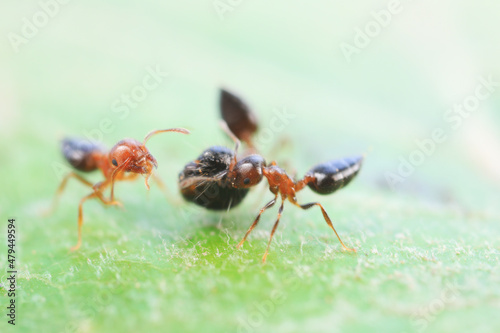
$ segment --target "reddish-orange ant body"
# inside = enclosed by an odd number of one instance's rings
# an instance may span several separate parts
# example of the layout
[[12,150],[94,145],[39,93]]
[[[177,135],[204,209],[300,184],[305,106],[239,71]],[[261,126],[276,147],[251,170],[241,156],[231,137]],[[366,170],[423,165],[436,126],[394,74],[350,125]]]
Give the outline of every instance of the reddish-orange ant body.
[[[129,180],[134,180],[139,175],[144,175],[146,188],[149,190],[148,180],[153,173],[153,168],[157,168],[157,161],[145,146],[148,140],[155,134],[166,132],[176,132],[185,134],[189,134],[188,130],[181,128],[171,128],[173,129],[155,130],[147,134],[142,143],[134,139],[123,139],[113,146],[109,152],[106,152],[102,145],[98,143],[80,139],[71,138],[67,138],[62,141],[62,152],[67,161],[78,171],[89,172],[100,169],[105,179],[97,183],[93,184],[75,172],[68,173],[63,179],[58,189],[52,207],[52,211],[55,207],[59,197],[71,177],[75,178],[84,184],[92,188],[93,192],[87,195],[80,200],[78,211],[78,243],[70,249],[73,251],[80,248],[82,241],[83,209],[83,204],[86,200],[97,197],[106,205],[117,205],[122,206],[122,204],[114,199],[114,185],[116,181]],[[110,198],[104,198],[103,191],[111,185]],[[161,184],[160,180],[155,176],[155,180]]]

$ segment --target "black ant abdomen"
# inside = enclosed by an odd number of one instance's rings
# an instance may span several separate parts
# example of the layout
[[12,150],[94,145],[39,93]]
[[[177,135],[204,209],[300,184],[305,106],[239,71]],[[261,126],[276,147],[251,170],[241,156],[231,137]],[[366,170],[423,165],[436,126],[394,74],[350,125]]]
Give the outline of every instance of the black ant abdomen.
[[227,179],[227,172],[234,158],[234,152],[228,148],[219,146],[215,146],[207,149],[194,161],[187,164],[179,175],[179,184],[182,196],[188,201],[209,209],[218,210],[229,209],[239,204],[248,193],[248,189],[242,188],[235,188]]
[[229,166],[234,157],[233,151],[228,148],[220,146],[214,146],[203,151],[199,157],[194,161],[187,164],[179,175],[179,182],[185,182],[191,179],[198,179],[202,178],[206,180],[216,181],[218,179],[222,176]]
[[97,169],[99,160],[96,158],[94,158],[96,154],[102,154],[105,150],[103,146],[97,143],[92,142],[84,139],[72,138],[65,138],[62,142],[61,150],[65,158],[70,164],[71,166],[80,171],[89,172]]
[[306,174],[305,178],[314,177],[307,184],[311,189],[317,193],[327,195],[347,185],[358,173],[361,167],[363,160],[363,156],[356,156],[338,160],[334,160],[319,164],[314,167]]

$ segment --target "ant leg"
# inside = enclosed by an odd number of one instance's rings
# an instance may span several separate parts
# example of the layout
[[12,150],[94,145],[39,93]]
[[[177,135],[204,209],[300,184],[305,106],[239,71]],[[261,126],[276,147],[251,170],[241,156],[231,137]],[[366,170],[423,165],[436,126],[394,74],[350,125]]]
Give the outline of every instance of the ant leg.
[[278,212],[277,220],[276,221],[271,232],[267,247],[264,255],[262,259],[263,264],[264,263],[268,254],[268,252],[273,236],[277,228],[283,211],[284,205],[284,200],[282,200],[282,202]]
[[94,192],[95,195],[100,199],[103,204],[108,205],[116,205],[122,208],[123,208],[123,204],[120,202],[113,199],[114,200],[108,200],[104,197],[103,192],[103,191],[108,185],[108,184],[105,180],[104,182],[100,182],[96,184],[93,186]]
[[310,208],[314,206],[318,206],[320,207],[325,220],[328,225],[335,233],[338,239],[345,250],[353,252],[357,251],[353,248],[348,248],[343,242],[334,227],[331,221],[331,220],[325,210],[321,204],[317,202],[301,205],[296,202],[293,202],[295,205],[305,210]]
[[114,203],[114,189],[115,177],[123,170],[127,167],[129,162],[131,159],[131,157],[128,157],[124,162],[115,169],[113,171],[110,177],[110,178],[105,179],[107,180],[103,183],[103,186],[107,186],[107,185],[110,180],[111,184],[110,199],[109,201]]
[[219,124],[223,131],[232,139],[235,144],[234,153],[234,158],[228,170],[232,170],[234,166],[237,162],[237,152],[239,148],[240,144],[240,140],[238,138],[230,129],[226,121],[222,120],[221,120]]
[[82,243],[82,231],[81,231],[83,223],[83,203],[87,200],[92,198],[95,197],[97,192],[94,192],[90,194],[81,199],[79,206],[78,215],[78,241],[76,245],[71,248],[71,251],[75,251],[79,249]]
[[80,248],[82,241],[82,233],[81,231],[83,223],[83,203],[87,200],[92,198],[97,197],[106,205],[117,205],[123,207],[121,203],[113,200],[109,201],[104,198],[102,191],[107,185],[105,182],[100,182],[93,186],[94,192],[88,195],[81,199],[79,206],[78,215],[78,241],[76,245],[71,248],[71,251],[74,251]]
[[54,212],[58,205],[60,197],[68,182],[69,178],[73,177],[78,180],[85,185],[86,185],[92,188],[93,184],[74,172],[70,172],[64,177],[59,186],[57,190],[50,208],[45,212],[44,213],[45,216],[50,215]]
[[245,235],[242,240],[241,240],[237,246],[237,249],[239,249],[243,244],[250,233],[255,227],[258,223],[263,212],[274,205],[277,199],[278,194],[276,194],[274,198],[263,207],[260,211],[253,223],[247,231]]

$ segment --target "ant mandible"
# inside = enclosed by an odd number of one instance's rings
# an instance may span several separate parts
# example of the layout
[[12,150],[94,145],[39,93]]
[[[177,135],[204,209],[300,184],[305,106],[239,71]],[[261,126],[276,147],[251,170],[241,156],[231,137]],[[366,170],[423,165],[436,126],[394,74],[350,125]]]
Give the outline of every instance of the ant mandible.
[[280,195],[281,203],[262,261],[266,261],[271,242],[280,220],[286,199],[303,210],[316,206],[320,207],[324,218],[327,224],[334,232],[345,250],[355,252],[355,249],[348,248],[337,233],[324,207],[318,202],[299,204],[295,194],[307,186],[315,192],[323,195],[332,193],[348,184],[358,174],[363,161],[363,156],[356,156],[319,164],[309,170],[301,180],[295,181],[281,168],[274,162],[267,165],[263,156],[254,153],[238,160],[237,153],[240,144],[240,140],[246,142],[249,149],[254,150],[251,140],[252,135],[257,129],[255,117],[250,110],[242,100],[222,89],[221,94],[222,127],[235,143],[234,151],[224,147],[212,147],[204,151],[197,160],[186,165],[184,169],[179,176],[179,181],[181,192],[185,199],[210,209],[229,209],[241,202],[246,195],[250,187],[257,185],[265,177],[274,196],[260,211],[243,238],[237,246],[238,250],[242,246],[248,236],[257,225],[263,212],[274,205]]
[[[142,143],[134,139],[127,138],[120,141],[113,146],[107,153],[101,144],[81,139],[67,138],[62,141],[62,152],[65,158],[75,170],[86,172],[90,172],[99,169],[101,170],[105,179],[95,184],[88,181],[80,175],[72,171],[64,177],[56,193],[52,206],[51,211],[55,209],[59,198],[66,185],[68,180],[73,177],[82,183],[92,188],[93,192],[87,195],[80,200],[78,211],[78,243],[70,249],[73,251],[80,248],[82,241],[83,209],[83,204],[86,200],[97,197],[106,205],[114,205],[123,206],[120,202],[114,200],[114,185],[116,181],[127,180],[133,180],[140,174],[144,176],[146,188],[149,190],[149,185],[148,181],[151,174],[162,187],[161,181],[153,173],[153,167],[157,169],[157,161],[145,146],[149,139],[153,136],[159,133],[170,132],[175,132],[185,134],[190,134],[188,130],[181,128],[173,128],[169,129],[157,130],[152,131],[146,135]],[[103,192],[108,186],[111,186],[110,199],[104,197]]]

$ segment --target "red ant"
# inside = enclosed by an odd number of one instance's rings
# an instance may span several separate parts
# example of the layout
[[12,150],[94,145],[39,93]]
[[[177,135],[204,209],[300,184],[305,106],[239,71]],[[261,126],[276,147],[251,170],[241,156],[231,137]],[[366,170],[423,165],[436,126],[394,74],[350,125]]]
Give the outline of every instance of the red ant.
[[[127,180],[133,180],[140,174],[144,175],[146,188],[149,190],[148,180],[152,174],[159,185],[163,186],[159,178],[153,175],[153,167],[157,169],[157,161],[145,146],[148,140],[155,134],[166,132],[176,132],[186,134],[191,133],[187,130],[182,128],[171,128],[173,129],[155,130],[147,134],[142,143],[134,139],[127,138],[120,141],[112,147],[110,151],[106,152],[102,145],[97,143],[81,139],[67,138],[62,141],[62,152],[67,161],[78,171],[89,172],[99,169],[101,170],[105,179],[95,184],[91,183],[75,172],[68,173],[63,179],[57,191],[51,210],[55,210],[58,200],[68,181],[71,177],[75,178],[84,184],[92,188],[93,192],[82,198],[80,201],[78,213],[78,243],[70,249],[73,251],[81,247],[82,239],[81,229],[83,224],[83,214],[82,210],[83,204],[86,200],[97,197],[106,205],[114,205],[123,206],[120,202],[114,200],[114,185],[116,181]],[[110,199],[106,199],[102,192],[111,185]]]
[[179,183],[182,195],[186,199],[209,209],[229,209],[241,202],[246,195],[250,187],[257,185],[265,177],[274,196],[261,210],[236,248],[241,247],[248,236],[258,223],[263,212],[275,204],[279,196],[281,196],[281,205],[278,211],[278,216],[272,229],[266,250],[262,260],[265,262],[273,236],[278,226],[283,211],[285,199],[302,209],[308,209],[314,206],[319,206],[327,224],[335,233],[344,249],[355,253],[355,249],[348,248],[343,242],[333,226],[331,220],[323,207],[319,202],[315,202],[301,205],[297,202],[296,193],[307,186],[319,194],[329,194],[347,185],[358,173],[362,164],[363,157],[359,156],[326,162],[313,167],[301,180],[295,181],[281,168],[277,166],[275,162],[267,165],[263,157],[257,154],[252,154],[241,159],[237,160],[237,151],[242,139],[252,150],[251,137],[257,128],[255,118],[250,110],[242,100],[222,89],[221,94],[222,127],[236,144],[234,152],[224,147],[211,147],[204,151],[197,160],[186,165],[184,169],[179,176]]

